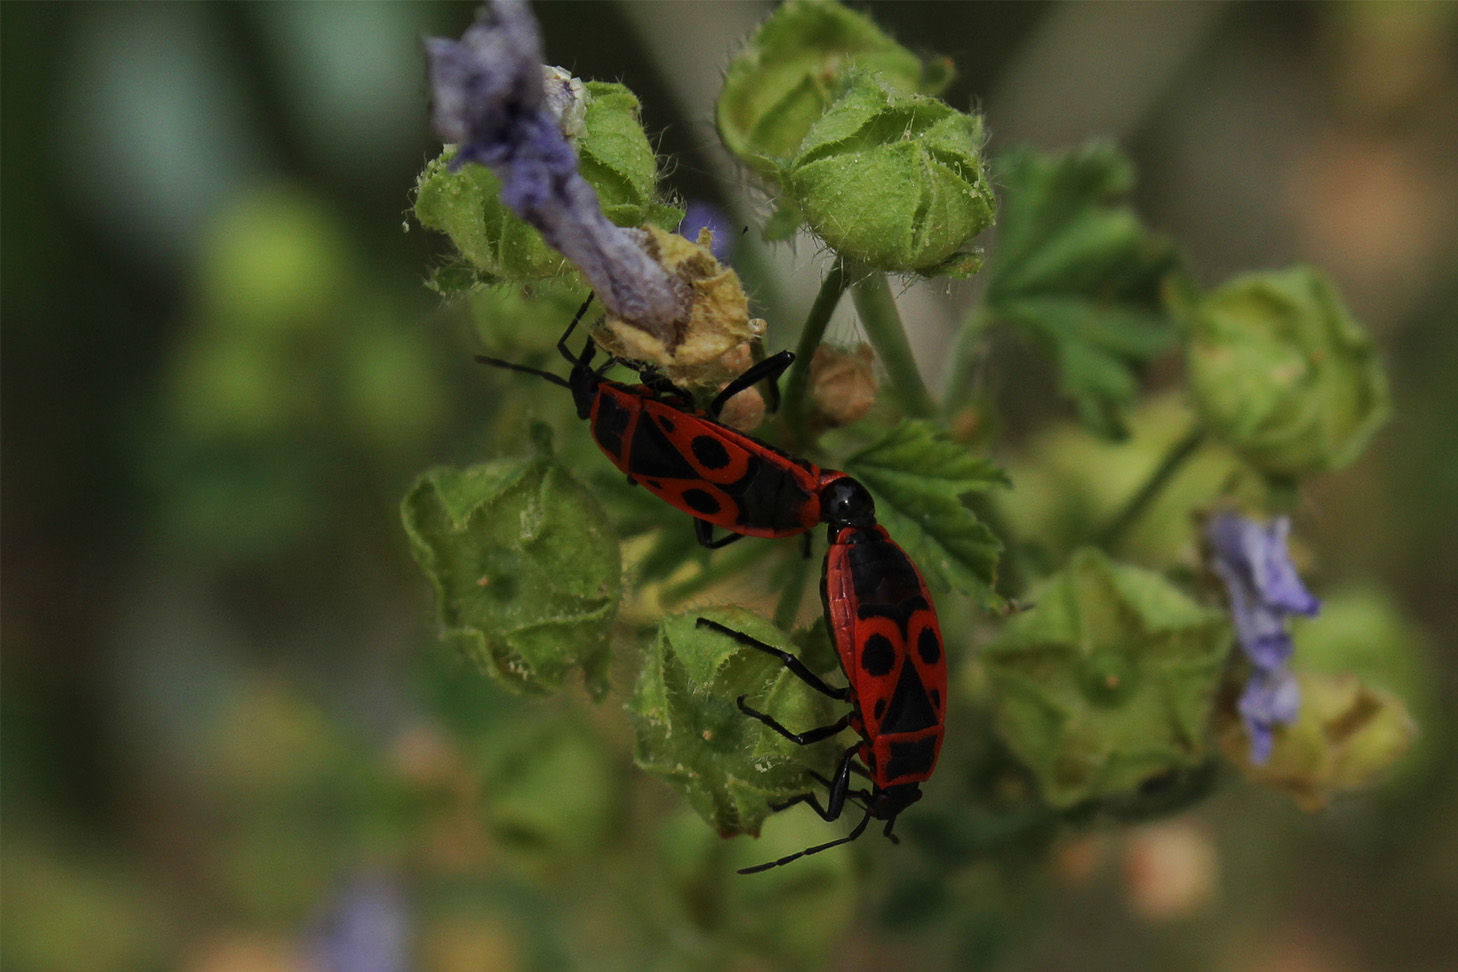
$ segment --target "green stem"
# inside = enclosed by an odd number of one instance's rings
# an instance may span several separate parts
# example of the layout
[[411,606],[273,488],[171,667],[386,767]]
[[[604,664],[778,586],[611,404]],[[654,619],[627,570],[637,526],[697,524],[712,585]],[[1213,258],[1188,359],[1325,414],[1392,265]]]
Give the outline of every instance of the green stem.
[[739,542],[723,552],[711,557],[699,572],[674,585],[666,585],[659,596],[665,604],[676,604],[727,578],[744,572],[768,551],[763,544]]
[[783,578],[784,586],[773,615],[774,624],[782,630],[789,631],[793,628],[803,597],[807,572],[811,562],[810,558],[796,555],[791,566],[784,574],[789,575]]
[[962,325],[953,351],[952,362],[946,373],[943,395],[943,411],[948,414],[967,399],[967,393],[972,382],[972,371],[981,349],[982,338],[993,322],[992,316],[984,303],[979,302],[968,314]]
[[852,289],[852,296],[863,327],[889,375],[894,389],[906,413],[911,417],[926,418],[935,414],[935,408],[914,360],[905,331],[884,274],[873,271],[859,280]]
[[1189,458],[1195,453],[1205,440],[1204,430],[1197,426],[1175,443],[1144,484],[1097,537],[1095,542],[1104,549],[1112,551],[1128,530]]
[[823,282],[802,329],[796,349],[796,359],[790,370],[785,391],[783,407],[787,422],[797,440],[805,440],[807,431],[806,402],[809,388],[810,368],[814,354],[821,342],[832,315],[849,281],[849,275],[843,261],[838,258]]

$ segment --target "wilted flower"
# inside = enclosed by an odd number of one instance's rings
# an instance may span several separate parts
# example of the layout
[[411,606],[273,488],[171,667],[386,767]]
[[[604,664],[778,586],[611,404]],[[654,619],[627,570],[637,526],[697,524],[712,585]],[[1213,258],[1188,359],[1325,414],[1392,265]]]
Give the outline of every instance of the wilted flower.
[[1224,582],[1237,637],[1253,670],[1237,706],[1250,736],[1251,762],[1258,765],[1269,759],[1274,726],[1294,723],[1298,713],[1301,693],[1286,665],[1294,649],[1285,621],[1290,614],[1316,616],[1321,604],[1303,585],[1289,556],[1289,517],[1278,517],[1268,525],[1231,513],[1222,512],[1211,517],[1204,530],[1211,549],[1211,567]]
[[617,227],[603,215],[595,190],[579,175],[577,158],[547,95],[538,26],[521,0],[493,0],[458,42],[438,37],[426,40],[433,101],[432,123],[442,139],[460,145],[451,166],[472,162],[488,166],[501,179],[501,200],[577,266],[594,288],[599,299],[612,313],[665,340],[689,309],[689,290],[654,261],[644,248],[642,232]]

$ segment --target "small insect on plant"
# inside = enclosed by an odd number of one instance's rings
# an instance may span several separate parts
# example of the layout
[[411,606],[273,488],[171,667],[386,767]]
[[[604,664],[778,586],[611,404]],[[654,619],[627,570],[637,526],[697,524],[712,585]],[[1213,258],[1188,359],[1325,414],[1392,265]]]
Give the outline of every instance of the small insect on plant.
[[[573,355],[566,343],[592,302],[589,295],[558,342],[559,351],[573,367],[567,379],[537,369],[478,354],[477,362],[535,375],[572,391],[579,418],[587,419],[594,442],[628,478],[694,518],[697,539],[705,547],[718,549],[744,536],[777,538],[806,533],[822,520],[822,492],[845,475],[788,454],[718,421],[723,406],[738,393],[762,381],[773,383],[795,359],[791,352],[783,351],[756,364],[727,384],[704,410],[696,408],[692,395],[650,368],[638,368],[643,384],[628,385],[602,377],[612,364],[634,365],[612,356],[594,370],[595,343],[590,337],[581,356]],[[715,540],[711,529],[718,526],[733,532]]]
[[[739,872],[745,874],[766,870],[859,838],[873,818],[887,822],[883,833],[894,841],[892,829],[899,814],[921,798],[920,785],[932,776],[943,739],[947,674],[937,616],[927,586],[910,558],[875,521],[873,498],[859,482],[843,474],[825,490],[824,501],[830,543],[822,570],[821,593],[827,625],[849,685],[843,688],[830,687],[793,655],[703,617],[696,623],[774,656],[811,688],[854,707],[836,722],[797,734],[736,698],[737,705],[745,713],[797,744],[810,745],[852,728],[862,739],[844,752],[833,780],[814,776],[830,788],[824,807],[814,793],[801,794],[773,807],[777,811],[804,802],[828,822],[839,818],[848,798],[865,806],[864,816],[848,835]],[[863,772],[872,782],[872,790],[849,790],[851,772]]]

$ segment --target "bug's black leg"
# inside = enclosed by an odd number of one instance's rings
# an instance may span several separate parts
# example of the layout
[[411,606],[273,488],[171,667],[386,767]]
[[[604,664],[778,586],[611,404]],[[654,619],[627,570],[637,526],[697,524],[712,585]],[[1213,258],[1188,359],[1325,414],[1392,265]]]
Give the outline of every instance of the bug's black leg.
[[708,549],[720,549],[743,538],[744,534],[730,533],[716,540],[712,538],[713,524],[703,520],[695,519],[695,535],[699,544]]
[[771,805],[771,809],[777,812],[799,803],[806,803],[825,821],[830,822],[840,818],[848,793],[849,767],[858,753],[859,743],[847,749],[843,755],[834,780],[827,780],[818,774],[811,774],[830,787],[826,805],[823,809],[814,793],[800,794],[781,803]]
[[741,695],[736,699],[736,703],[742,712],[772,729],[784,737],[800,745],[808,745],[833,736],[844,730],[849,724],[851,717],[849,712],[835,723],[798,733],[790,731],[771,717],[748,706],[744,702],[745,697]]
[[890,820],[888,820],[883,832],[884,836],[890,840],[893,845],[899,845],[901,839],[892,833],[893,828],[897,818],[893,816]]
[[812,550],[812,542],[811,535],[808,531],[801,535],[802,558],[806,559],[810,559]]
[[735,639],[741,643],[775,656],[794,674],[812,688],[831,698],[841,701],[850,699],[850,687],[833,688],[812,672],[794,655],[770,645],[741,632],[706,618],[699,618],[696,623],[698,627],[711,629]]
[[590,342],[587,350],[585,349],[583,357],[574,356],[567,347],[567,342],[571,334],[583,317],[591,304],[593,299],[593,294],[589,293],[588,297],[580,307],[560,339],[557,346],[559,351],[565,359],[574,365],[587,365],[591,358],[591,350],[593,346]]
[[[782,351],[755,364],[727,384],[716,396],[706,410],[711,418],[717,419],[725,403],[735,395],[761,381],[768,380],[775,382],[794,360],[795,356],[791,351]],[[772,397],[778,402],[778,387]]]
[[[871,793],[864,789],[848,791],[847,798],[858,801],[863,807],[868,804],[872,797]],[[812,770],[808,773],[814,779],[827,787],[833,786],[833,781]],[[851,771],[865,776],[868,772],[861,768],[859,764],[851,763]]]

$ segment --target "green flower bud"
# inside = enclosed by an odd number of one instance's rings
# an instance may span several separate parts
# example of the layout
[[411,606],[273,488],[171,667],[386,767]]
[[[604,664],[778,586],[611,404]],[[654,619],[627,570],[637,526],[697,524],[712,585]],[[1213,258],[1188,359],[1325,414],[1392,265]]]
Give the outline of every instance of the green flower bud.
[[1230,714],[1224,719],[1220,736],[1222,752],[1254,781],[1288,793],[1302,807],[1309,810],[1323,809],[1335,793],[1363,788],[1390,769],[1407,753],[1417,735],[1417,727],[1403,702],[1387,692],[1367,685],[1353,674],[1297,673],[1301,697],[1299,720],[1276,733],[1270,759],[1258,766],[1249,763],[1249,745],[1239,719]]
[[835,3],[791,1],[779,6],[731,60],[715,111],[720,137],[733,154],[771,180],[778,177],[775,161],[793,155],[807,132],[830,103],[845,72],[854,66],[901,90],[937,93],[952,77],[947,63],[926,66],[911,52],[883,33],[869,18]]
[[1059,808],[1126,791],[1148,780],[1199,764],[1206,752],[1205,729],[1230,644],[1230,630],[1220,613],[1202,608],[1154,572],[1112,563],[1099,551],[1087,547],[1075,553],[1067,565],[1030,596],[1033,608],[1011,619],[999,639],[985,650],[998,731],[1037,779],[1045,801]]
[[[478,279],[534,280],[555,276],[572,270],[571,264],[543,240],[539,232],[510,211],[500,200],[500,182],[486,166],[467,165],[452,173],[449,166],[456,149],[449,147],[427,166],[419,178],[414,212],[421,225],[447,233],[465,263],[450,265],[436,274],[435,286],[444,292],[463,290],[473,271]],[[682,211],[659,203],[656,189],[657,159],[641,124],[638,99],[622,84],[589,81],[582,85],[583,101],[564,104],[563,127],[578,152],[580,173],[595,188],[604,214],[617,226],[634,227],[651,222],[672,230],[682,218]],[[551,91],[566,92],[559,100],[569,101],[575,88],[558,83]]]
[[882,271],[969,276],[981,266],[980,253],[968,250],[969,239],[993,224],[995,204],[982,151],[984,140],[981,117],[962,113],[934,98],[897,91],[869,74],[857,73],[849,78],[839,97],[811,127],[783,179],[811,229],[844,256]]
[[742,609],[728,607],[665,617],[647,654],[629,705],[637,727],[636,764],[682,793],[702,818],[724,835],[757,834],[773,803],[806,791],[815,785],[806,770],[830,773],[840,750],[834,743],[802,748],[741,712],[734,700],[744,694],[747,704],[798,732],[830,723],[838,717],[833,703],[791,674],[778,659],[717,632],[697,627],[697,618],[706,617],[765,642],[798,653],[812,669],[824,671],[834,667],[833,659],[806,658],[781,632],[759,616]]
[[1351,317],[1327,278],[1309,267],[1242,276],[1200,299],[1175,291],[1172,303],[1189,330],[1187,357],[1192,393],[1207,425],[1261,471],[1271,476],[1290,477],[1333,469],[1352,463],[1392,410],[1387,382],[1370,337]]
[[533,428],[537,454],[530,459],[493,461],[462,470],[439,468],[422,475],[402,503],[402,514],[415,558],[434,585],[445,640],[509,689],[530,695],[557,692],[571,669],[582,668],[589,690],[598,696],[605,692],[610,630],[621,592],[621,550],[609,521],[594,497],[552,458],[546,426]]

